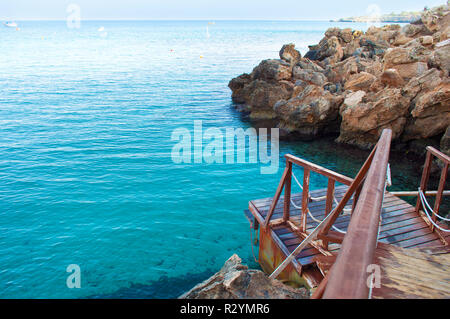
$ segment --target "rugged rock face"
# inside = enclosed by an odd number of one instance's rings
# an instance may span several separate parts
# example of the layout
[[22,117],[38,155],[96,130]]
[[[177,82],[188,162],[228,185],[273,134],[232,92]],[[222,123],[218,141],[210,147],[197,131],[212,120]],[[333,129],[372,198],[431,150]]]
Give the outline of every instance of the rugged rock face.
[[356,145],[365,148],[376,143],[383,129],[388,127],[393,130],[393,139],[398,138],[403,131],[407,121],[406,116],[408,112],[408,106],[407,99],[401,95],[401,90],[396,88],[389,88],[375,93],[360,94],[357,101],[353,95],[359,92],[351,93],[347,99],[345,100],[340,112],[342,117],[341,133],[337,141]]
[[276,103],[274,107],[276,114],[280,119],[280,127],[289,132],[294,131],[306,137],[317,135],[319,131],[325,130],[338,118],[339,106],[342,101],[339,96],[334,96],[328,91],[317,85],[308,85],[302,90],[301,88],[299,94],[286,101],[282,100]]
[[241,264],[241,260],[237,255],[233,255],[225,264],[221,270],[210,278],[194,287],[193,289],[179,297],[181,299],[305,299],[309,298],[309,291],[305,288],[295,289],[285,285],[277,280],[270,279],[263,272],[256,270],[251,270],[246,266]]
[[442,138],[440,143],[440,147],[441,151],[450,156],[450,126],[448,126]]
[[254,119],[274,119],[279,127],[289,133],[294,133],[310,138],[337,130],[340,135],[337,141],[367,148],[376,142],[382,129],[388,127],[394,130],[394,142],[408,143],[412,141],[442,136],[450,124],[450,10],[448,4],[424,12],[420,20],[402,27],[398,25],[387,25],[379,28],[371,27],[365,33],[357,30],[333,28],[327,30],[323,39],[316,45],[311,46],[303,58],[293,44],[284,45],[280,52],[280,59],[264,60],[249,74],[244,74],[230,81],[233,100]]

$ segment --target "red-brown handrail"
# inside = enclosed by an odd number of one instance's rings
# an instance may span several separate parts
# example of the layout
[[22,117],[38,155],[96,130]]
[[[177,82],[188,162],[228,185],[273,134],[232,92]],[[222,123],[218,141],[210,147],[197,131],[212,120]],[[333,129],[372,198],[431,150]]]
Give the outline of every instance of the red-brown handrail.
[[369,297],[368,276],[367,267],[372,264],[377,243],[378,230],[386,181],[386,174],[388,164],[392,131],[386,128],[382,133],[368,171],[345,236],[336,261],[330,270],[328,276],[328,280],[323,294],[323,298],[351,298],[364,299]]
[[302,199],[301,229],[304,233],[306,230],[306,221],[309,198],[309,180],[311,172],[315,172],[329,178],[329,181],[327,193],[325,217],[330,212],[334,196],[334,189],[335,181],[347,185],[352,185],[353,179],[320,166],[302,159],[289,154],[285,155],[286,161],[286,166],[266,217],[262,226],[267,227],[274,212],[276,206],[283,190],[284,189],[283,221],[288,221],[290,217],[291,184],[292,176],[292,170],[293,164],[303,167],[304,171]]

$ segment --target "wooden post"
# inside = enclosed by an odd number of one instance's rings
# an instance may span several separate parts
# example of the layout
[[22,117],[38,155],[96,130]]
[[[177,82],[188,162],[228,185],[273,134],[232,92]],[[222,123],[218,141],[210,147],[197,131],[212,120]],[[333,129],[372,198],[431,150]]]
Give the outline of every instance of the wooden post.
[[[445,163],[444,167],[441,174],[440,180],[434,207],[434,211],[437,215],[439,213],[440,205],[442,200],[442,196],[443,194],[448,172],[449,163]],[[437,217],[434,213],[432,217],[432,218],[435,223],[437,221]],[[432,230],[434,230],[435,226],[433,224],[432,226]]]
[[283,221],[285,221],[289,220],[290,216],[290,210],[291,190],[292,170],[292,163],[288,160],[286,160],[286,167],[288,171],[287,172],[285,185],[284,190],[284,204],[283,217]]
[[328,182],[327,193],[326,198],[325,217],[331,212],[334,200],[335,182],[336,181],[330,178],[329,177]]
[[309,186],[310,174],[310,170],[306,168],[304,168],[303,186],[302,197],[302,213],[301,226],[301,230],[302,232],[306,232],[307,222],[307,214],[309,199]]
[[288,168],[286,167],[284,171],[274,197],[273,197],[271,205],[266,217],[262,226],[265,228],[267,227],[274,212],[275,208],[280,196],[284,186],[288,172]]
[[[330,178],[328,180],[327,194],[326,197],[325,218],[331,212],[334,200],[335,184],[335,180]],[[322,247],[326,250],[328,250],[328,241],[323,239],[322,240]]]
[[[430,151],[428,149],[426,156],[426,158],[424,166],[421,180],[420,184],[420,188],[425,194],[429,178],[431,165],[432,159],[432,155]],[[419,214],[419,210],[420,210],[422,206],[420,196],[418,196],[418,197],[415,210],[416,214]]]

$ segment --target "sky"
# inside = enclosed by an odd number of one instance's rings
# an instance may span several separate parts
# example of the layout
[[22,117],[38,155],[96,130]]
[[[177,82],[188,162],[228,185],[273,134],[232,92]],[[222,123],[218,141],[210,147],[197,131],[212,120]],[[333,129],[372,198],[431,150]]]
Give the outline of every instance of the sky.
[[322,0],[318,1],[288,0],[277,1],[273,0],[141,0],[73,0],[69,1],[63,0],[0,0],[0,20],[65,20],[68,15],[66,11],[69,4],[75,4],[79,6],[82,19],[88,20],[142,19],[146,20],[167,19],[185,20],[196,19],[202,20],[241,19],[283,20],[289,19],[302,20],[325,20],[352,16],[365,15],[368,7],[372,4],[376,4],[380,9],[381,13],[422,10],[425,6],[432,7],[444,4],[447,0],[352,0]]

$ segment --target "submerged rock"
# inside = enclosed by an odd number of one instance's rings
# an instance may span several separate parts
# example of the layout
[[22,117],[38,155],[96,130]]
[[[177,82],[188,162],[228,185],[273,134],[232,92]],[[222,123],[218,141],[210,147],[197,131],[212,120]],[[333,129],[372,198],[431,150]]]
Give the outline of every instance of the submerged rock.
[[309,291],[305,288],[300,288],[296,289],[285,285],[281,282],[277,280],[271,279],[261,271],[248,269],[248,267],[242,264],[240,259],[235,253],[225,264],[221,270],[210,278],[196,286],[178,298],[183,299],[305,299],[309,298]]

